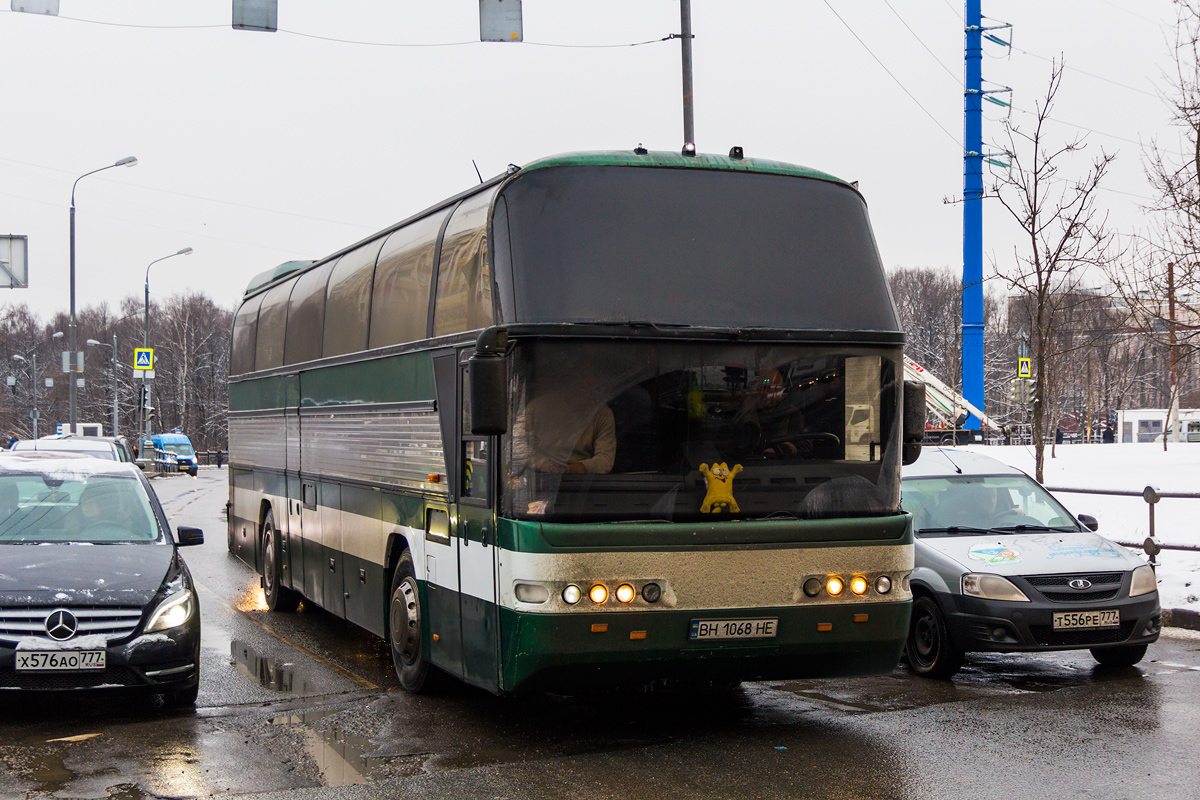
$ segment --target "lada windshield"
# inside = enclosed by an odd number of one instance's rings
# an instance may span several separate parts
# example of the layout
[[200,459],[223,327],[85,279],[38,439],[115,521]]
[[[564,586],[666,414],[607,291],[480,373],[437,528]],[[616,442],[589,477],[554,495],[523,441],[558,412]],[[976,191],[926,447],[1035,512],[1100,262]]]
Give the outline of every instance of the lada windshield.
[[762,519],[773,515],[808,519],[898,512],[897,451],[897,350],[793,345],[540,340],[522,342],[514,352],[510,397],[510,427],[503,441],[503,513],[516,518],[569,521]]
[[160,540],[159,528],[145,491],[134,477],[75,473],[68,476],[50,473],[0,473],[0,544],[85,543],[89,544],[152,542]]
[[939,536],[985,532],[1024,532],[1044,530],[1077,531],[1079,525],[1064,508],[1036,482],[1024,476],[965,476],[937,477],[905,480],[902,484],[902,507],[914,515],[914,526],[916,535]]

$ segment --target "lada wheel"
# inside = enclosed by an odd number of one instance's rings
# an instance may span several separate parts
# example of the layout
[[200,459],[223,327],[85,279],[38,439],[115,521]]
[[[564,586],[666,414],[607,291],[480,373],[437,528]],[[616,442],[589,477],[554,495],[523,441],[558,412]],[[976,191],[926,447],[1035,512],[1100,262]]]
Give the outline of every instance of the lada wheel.
[[951,639],[943,616],[936,602],[932,598],[921,596],[914,600],[909,634],[906,645],[909,662],[914,672],[925,677],[948,679],[958,672],[963,662],[963,651],[955,645]]
[[282,585],[281,581],[282,571],[278,551],[277,533],[274,527],[272,511],[268,511],[263,526],[263,574],[264,592],[268,609],[274,612],[288,613],[296,610],[301,598],[299,593]]
[[1090,652],[1094,659],[1101,665],[1109,667],[1129,667],[1141,661],[1147,652],[1147,644],[1127,645],[1111,647],[1091,648]]
[[394,667],[401,686],[409,692],[420,693],[432,689],[437,673],[436,668],[431,668],[424,647],[422,606],[411,553],[406,550],[401,556],[393,577],[388,613],[388,637],[391,648]]

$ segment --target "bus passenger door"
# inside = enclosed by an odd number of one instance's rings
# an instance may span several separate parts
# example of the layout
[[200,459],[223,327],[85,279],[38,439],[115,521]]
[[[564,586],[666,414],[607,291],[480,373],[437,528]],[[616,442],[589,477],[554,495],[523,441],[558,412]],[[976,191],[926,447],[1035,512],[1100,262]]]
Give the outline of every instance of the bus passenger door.
[[[449,509],[442,507],[427,507],[425,513],[425,558],[424,573],[426,589],[427,624],[429,633],[431,663],[456,676],[462,676],[462,642],[459,603],[458,556],[456,537],[452,535]],[[422,565],[414,565],[419,575]]]
[[460,573],[464,679],[473,684],[492,690],[498,689],[499,673],[498,608],[497,603],[495,522],[493,514],[493,462],[491,458],[492,438],[469,434],[469,377],[465,368],[461,373],[462,408],[457,480],[455,488],[458,498],[457,519]]

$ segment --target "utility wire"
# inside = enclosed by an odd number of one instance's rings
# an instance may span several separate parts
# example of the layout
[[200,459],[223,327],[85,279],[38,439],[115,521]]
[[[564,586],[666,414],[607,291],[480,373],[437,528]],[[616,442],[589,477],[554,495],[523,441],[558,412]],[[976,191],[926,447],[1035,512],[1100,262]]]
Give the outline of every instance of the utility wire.
[[1048,57],[1010,45],[1011,50],[1050,63],[1057,63],[1065,69],[1082,74],[1095,79],[1156,99],[1161,99],[1159,94],[1127,84],[1066,64],[1061,60]]
[[838,13],[833,7],[828,0],[823,0],[824,3],[834,15],[876,62],[926,116],[953,141],[962,149],[964,145],[938,121],[936,117],[923,106],[916,98],[873,52],[851,27]]
[[[411,43],[377,42],[338,38],[279,28],[276,32],[299,37],[344,44],[377,47],[402,48],[425,48],[456,47],[487,44],[478,40],[432,43]],[[152,25],[115,22],[58,15],[52,15],[59,19],[111,27],[158,30],[185,30],[232,29],[229,24],[184,25]],[[629,43],[589,45],[524,41],[523,44],[532,46],[577,49],[601,49],[634,47],[670,41],[678,36],[672,35],[658,39]],[[20,13],[22,12],[0,11],[0,13]]]
[[955,82],[958,86],[963,87],[963,82],[959,76],[955,75],[923,41],[896,10],[888,0],[883,0],[884,4],[888,7],[906,29],[934,60]]

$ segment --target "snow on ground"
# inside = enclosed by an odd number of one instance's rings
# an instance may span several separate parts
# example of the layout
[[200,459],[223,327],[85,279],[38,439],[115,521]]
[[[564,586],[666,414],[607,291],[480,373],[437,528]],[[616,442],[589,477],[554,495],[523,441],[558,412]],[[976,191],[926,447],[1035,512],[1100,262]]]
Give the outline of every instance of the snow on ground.
[[[1079,444],[1057,445],[1052,459],[1049,445],[1045,451],[1044,485],[1053,488],[1124,490],[1139,492],[1136,498],[1058,491],[1053,494],[1074,514],[1087,513],[1099,519],[1099,534],[1124,544],[1139,544],[1149,535],[1149,507],[1139,494],[1149,484],[1161,492],[1200,493],[1200,443],[1169,443],[1166,453],[1160,444]],[[1160,599],[1163,608],[1200,610],[1200,552],[1166,550],[1157,555]],[[1161,543],[1200,547],[1200,499],[1164,498],[1155,507],[1155,536]],[[1034,475],[1035,459],[1033,446],[971,446],[964,448],[987,455]]]

